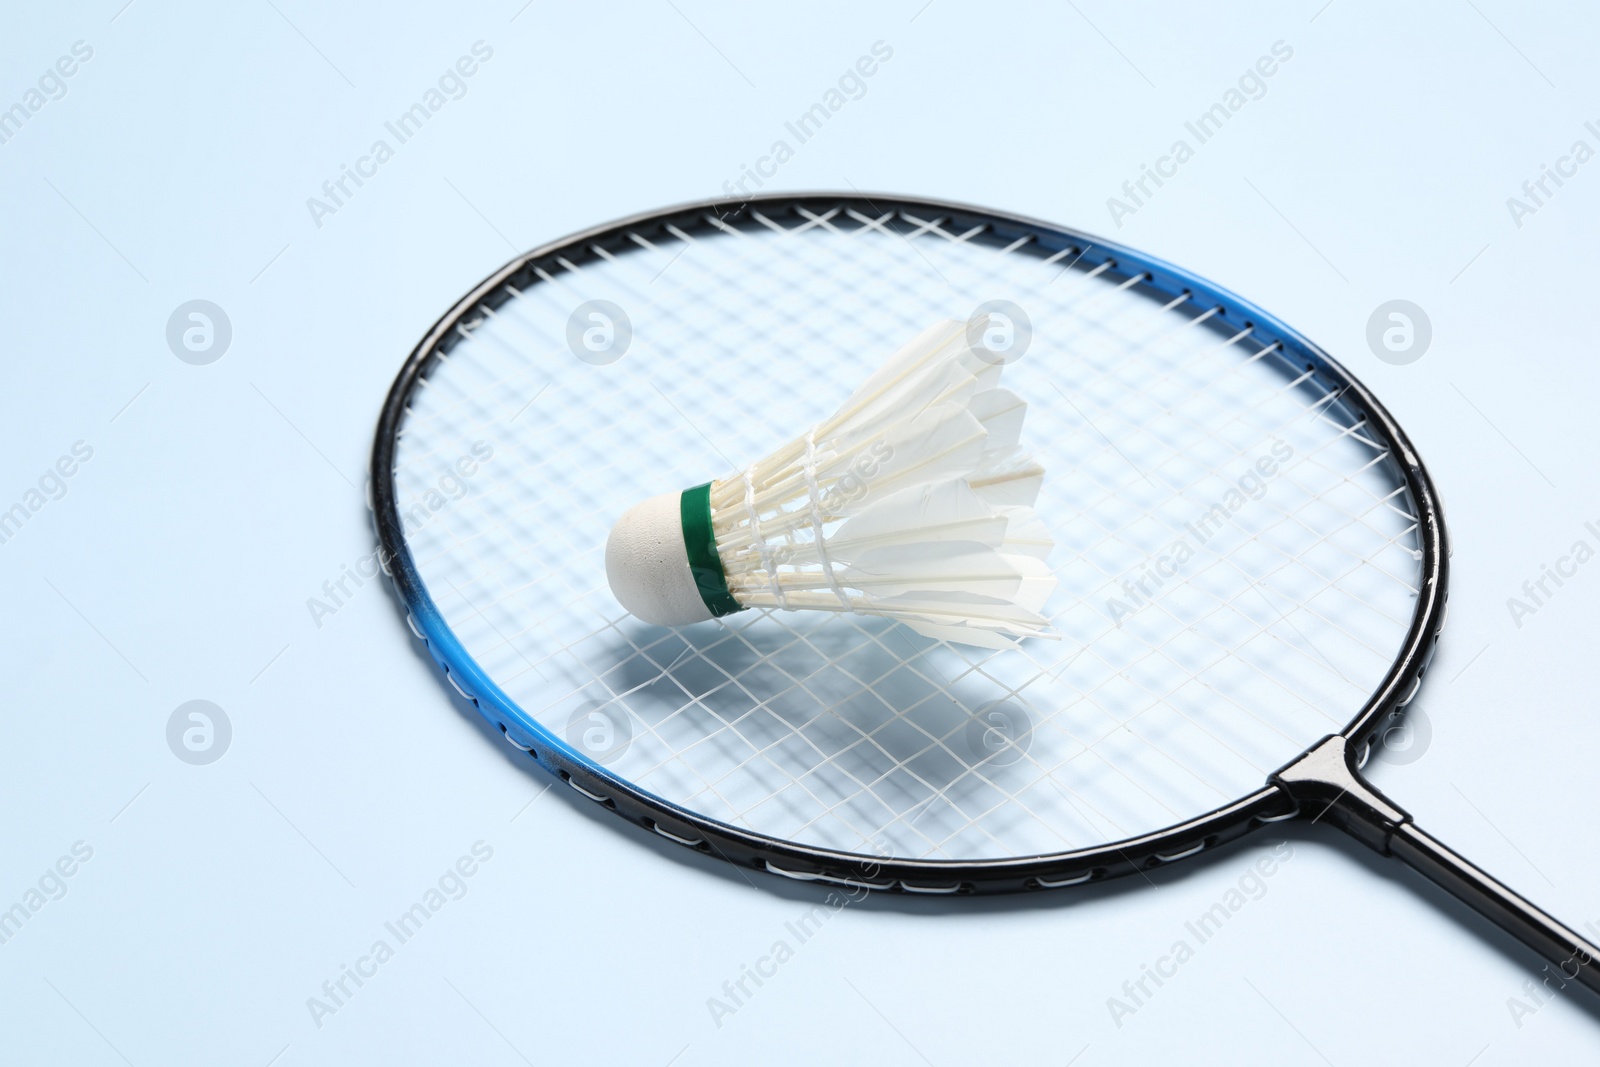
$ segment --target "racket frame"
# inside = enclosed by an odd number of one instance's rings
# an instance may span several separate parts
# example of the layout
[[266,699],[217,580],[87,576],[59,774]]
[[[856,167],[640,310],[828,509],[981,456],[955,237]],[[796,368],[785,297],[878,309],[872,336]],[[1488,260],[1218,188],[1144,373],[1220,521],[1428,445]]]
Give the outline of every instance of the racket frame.
[[[1258,306],[1188,271],[1109,240],[1023,216],[937,200],[855,192],[780,193],[696,202],[636,215],[570,235],[513,258],[470,290],[425,333],[400,370],[383,405],[374,439],[369,490],[383,565],[414,634],[423,642],[451,686],[514,746],[581,795],[667,840],[742,866],[800,880],[910,893],[995,893],[1082,885],[1152,869],[1214,849],[1272,822],[1335,810],[1340,821],[1353,800],[1309,805],[1342,779],[1334,772],[1307,782],[1307,759],[1335,752],[1354,783],[1376,737],[1391,728],[1418,691],[1447,614],[1448,536],[1438,491],[1407,435],[1373,394],[1325,351]],[[1313,373],[1321,388],[1340,391],[1339,404],[1367,419],[1363,430],[1387,448],[1416,508],[1420,577],[1415,609],[1398,656],[1375,690],[1342,732],[1323,739],[1249,795],[1158,831],[1085,849],[991,860],[944,860],[870,856],[780,840],[698,814],[636,787],[578,752],[516,704],[476,663],[451,630],[425,587],[404,536],[392,471],[409,400],[438,358],[484,320],[481,308],[496,309],[512,298],[506,288],[541,284],[538,271],[600,259],[596,248],[620,254],[638,248],[628,235],[677,240],[670,230],[712,234],[720,226],[758,228],[756,216],[813,218],[843,205],[892,227],[909,219],[940,219],[957,233],[987,227],[968,239],[1002,248],[1026,240],[1027,251],[1047,255],[1074,248],[1073,266],[1093,269],[1110,262],[1104,273],[1171,301],[1186,293],[1195,301],[1221,308],[1212,318],[1265,344],[1280,343],[1284,356]],[[1393,829],[1378,821],[1372,845],[1386,852]]]

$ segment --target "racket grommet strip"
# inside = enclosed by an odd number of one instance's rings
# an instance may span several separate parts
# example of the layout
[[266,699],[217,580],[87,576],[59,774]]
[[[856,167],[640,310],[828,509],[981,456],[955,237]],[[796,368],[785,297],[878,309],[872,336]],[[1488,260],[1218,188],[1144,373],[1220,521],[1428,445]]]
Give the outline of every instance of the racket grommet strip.
[[1264,825],[1287,821],[1297,818],[1302,812],[1297,802],[1290,810],[1282,814],[1270,815],[1258,815],[1254,817],[1257,822]]
[[565,780],[568,785],[582,795],[598,803],[609,806],[614,806],[615,802],[610,797],[590,791],[568,775]]
[[1157,853],[1153,854],[1152,859],[1160,863],[1168,863],[1192,856],[1204,850],[1211,842],[1207,840],[1203,840],[1189,847],[1171,852]]
[[1397,702],[1395,706],[1396,710],[1403,708],[1410,704],[1417,694],[1422,683],[1422,675],[1420,671],[1411,689],[1405,697]]
[[1030,882],[1040,888],[1049,889],[1063,888],[1083,884],[1103,875],[1104,870],[1097,868],[1096,869],[1077,875],[1061,878],[1049,878],[1041,876],[1034,876]]
[[531,744],[524,744],[513,737],[504,723],[500,723],[499,726],[503,736],[508,743],[514,747],[524,752],[533,753],[535,747]]
[[666,829],[658,822],[651,821],[650,828],[659,835],[675,843],[691,848],[702,849],[706,847],[704,838],[696,837],[681,836]]
[[820,882],[854,888],[873,890],[886,890],[894,888],[896,883],[876,883],[853,878],[832,875],[824,872],[805,872],[786,869],[767,860],[762,862],[767,872],[798,881],[809,882]]

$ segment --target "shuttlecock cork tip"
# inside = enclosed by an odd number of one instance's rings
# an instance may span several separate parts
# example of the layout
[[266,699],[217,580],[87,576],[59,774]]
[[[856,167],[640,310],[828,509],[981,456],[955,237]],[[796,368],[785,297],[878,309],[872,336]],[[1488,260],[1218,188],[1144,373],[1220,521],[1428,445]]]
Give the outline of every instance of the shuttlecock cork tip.
[[664,626],[681,626],[714,618],[698,588],[689,562],[681,516],[681,493],[673,492],[652,497],[626,511],[615,524],[607,540],[605,559],[607,578],[616,600],[631,614],[645,623]]

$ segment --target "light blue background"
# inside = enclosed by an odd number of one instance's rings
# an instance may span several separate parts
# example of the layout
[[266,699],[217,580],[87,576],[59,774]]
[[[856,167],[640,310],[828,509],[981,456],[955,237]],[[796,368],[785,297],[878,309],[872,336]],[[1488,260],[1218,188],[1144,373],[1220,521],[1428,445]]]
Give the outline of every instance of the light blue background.
[[[372,548],[361,489],[373,422],[396,368],[428,323],[512,252],[624,214],[715,194],[879,39],[895,56],[767,187],[887,190],[981,203],[1116,236],[1246,294],[1321,342],[1377,391],[1411,433],[1441,484],[1456,541],[1447,639],[1420,701],[1434,732],[1423,758],[1375,776],[1431,830],[1571,922],[1600,921],[1592,784],[1600,565],[1589,565],[1518,628],[1505,603],[1600,518],[1592,329],[1600,163],[1591,163],[1518,228],[1505,202],[1600,119],[1595,13],[1481,0],[1404,5],[1345,0],[1227,6],[904,2],[772,8],[678,0],[608,6],[514,1],[334,9],[297,0],[103,2],[12,7],[0,38],[0,108],[81,39],[95,54],[0,152],[0,312],[6,328],[0,507],[9,507],[80,438],[95,455],[0,551],[6,742],[0,749],[0,909],[16,901],[80,839],[94,855],[0,951],[0,1042],[6,1062],[95,1064],[437,1062],[755,1063],[1518,1063],[1590,1054],[1600,1011],[1575,988],[1515,1023],[1507,1004],[1534,971],[1528,956],[1425,885],[1324,831],[1286,827],[1295,852],[1246,908],[1119,1028],[1106,1005],[1273,846],[1271,835],[1143,882],[1007,902],[870,900],[842,910],[738,1012],[715,1026],[705,1004],[823,895],[689,856],[553,789],[450,702],[376,582],[316,627],[305,600]],[[480,39],[494,57],[343,209],[316,227],[304,203]],[[1295,56],[1145,207],[1116,227],[1105,204],[1280,39]],[[467,887],[319,1029],[307,1002],[480,839],[495,850]],[[1378,362],[1363,340],[1371,310],[1393,297],[1416,301],[1433,319],[1433,347],[1409,367]],[[168,314],[196,297],[225,307],[235,336],[220,362],[191,367],[166,348]],[[235,736],[219,763],[190,767],[166,748],[167,717],[195,697],[223,706]]]

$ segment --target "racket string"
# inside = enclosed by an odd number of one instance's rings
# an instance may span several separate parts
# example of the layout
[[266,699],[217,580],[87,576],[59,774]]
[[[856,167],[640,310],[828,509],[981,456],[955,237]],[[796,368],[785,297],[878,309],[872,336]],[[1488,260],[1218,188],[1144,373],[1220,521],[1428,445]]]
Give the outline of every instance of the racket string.
[[[1358,603],[1399,620],[1406,609],[1386,592],[1341,588],[1362,570],[1384,570],[1332,538],[1341,536],[1371,557],[1416,535],[1377,445],[1351,419],[1320,414],[1343,405],[1336,393],[1284,408],[1314,378],[1264,368],[1279,356],[1270,343],[1236,355],[1249,330],[1210,336],[1217,313],[1182,297],[1141,297],[1140,276],[1103,280],[1109,264],[1078,268],[1079,248],[1038,255],[1027,236],[1000,248],[978,243],[983,225],[952,232],[943,218],[829,209],[788,225],[764,212],[757,231],[726,225],[674,232],[580,264],[565,256],[460,338],[406,418],[396,479],[420,488],[484,426],[501,429],[541,375],[552,395],[535,420],[500,431],[524,471],[503,469],[412,540],[428,582],[461,607],[445,612],[490,672],[559,733],[561,714],[582,695],[627,708],[640,733],[626,755],[629,776],[676,802],[689,798],[763,833],[797,833],[840,847],[878,841],[909,855],[1002,854],[1087,845],[1167,824],[1233,788],[1238,772],[1214,773],[1215,752],[1256,773],[1302,726],[1260,698],[1262,683],[1284,692],[1317,642],[1289,638],[1285,618],[1338,634],[1372,660],[1377,638],[1343,616]],[[1246,434],[1294,425],[1295,472],[1281,475],[1287,501],[1253,501],[1252,530],[1221,559],[1181,576],[1188,594],[1283,580],[1290,565],[1280,542],[1326,545],[1359,562],[1294,581],[1272,602],[1201,639],[1191,628],[1218,615],[1222,600],[1199,619],[1157,604],[1170,641],[1135,654],[1089,640],[1040,662],[1028,648],[1002,658],[884,638],[871,620],[731,616],[713,642],[635,685],[612,686],[629,661],[654,662],[596,578],[597,542],[619,505],[555,465],[633,486],[697,466],[706,450],[759,455],[737,416],[752,406],[804,411],[807,400],[767,384],[809,364],[811,396],[847,389],[874,354],[893,350],[941,302],[966,294],[1014,294],[1035,315],[1035,350],[1024,364],[1058,380],[1137,455],[1180,467],[1197,445],[1225,458],[1136,504],[1124,522],[1102,522],[1144,482],[1136,473],[1101,482],[1116,457],[1113,448],[1051,447],[1084,460],[1049,466],[1056,514],[1103,525],[1098,543],[1056,548],[1056,569],[1084,566],[1110,584],[1146,552],[1156,531],[1174,532],[1184,503],[1253,451]],[[566,313],[581,300],[610,295],[635,315],[634,372],[586,395],[564,338]],[[1033,739],[1008,766],[988,765],[960,736],[984,700],[959,695],[962,685],[1029,715]],[[692,412],[695,424],[674,432],[687,446],[616,457],[572,445],[573,428],[598,421],[611,439],[638,438]],[[1256,674],[1256,685],[1211,687],[1204,707],[1184,697],[1220,668],[1199,646]],[[1088,445],[1095,436],[1065,405],[1056,411],[1035,391],[1035,419]],[[934,670],[931,695],[894,672],[937,660],[965,664],[953,682]],[[848,656],[870,646],[897,663],[878,680],[849,674]],[[1079,584],[1054,614],[1085,638],[1084,603],[1095,598]],[[660,376],[697,385],[665,411],[643,388]],[[1264,637],[1281,646],[1278,663],[1239,655]],[[1049,324],[1070,319],[1082,345],[1052,344]],[[1325,498],[1342,486],[1367,494],[1366,511]],[[630,429],[600,402],[649,415]],[[764,684],[762,670],[793,666],[792,683]],[[718,683],[710,688],[679,679],[692,663]],[[1324,726],[1329,713],[1315,686],[1305,705]],[[1104,729],[1077,737],[1090,709],[1108,718]],[[1367,468],[1339,451],[1352,446],[1374,453]],[[1339,662],[1358,686],[1374,668]],[[1164,684],[1143,685],[1160,664],[1172,664]],[[567,607],[556,601],[549,582],[559,572]],[[577,647],[614,647],[597,661]],[[789,745],[813,764],[787,763]],[[1087,403],[1104,389],[1116,406]],[[1334,528],[1319,505],[1345,515]],[[724,378],[709,367],[744,368]],[[571,525],[550,522],[553,505]],[[875,702],[870,716],[850,700]],[[1183,394],[1200,400],[1175,412]]]

